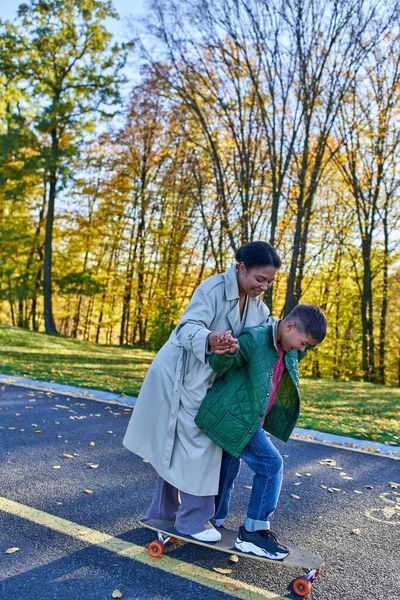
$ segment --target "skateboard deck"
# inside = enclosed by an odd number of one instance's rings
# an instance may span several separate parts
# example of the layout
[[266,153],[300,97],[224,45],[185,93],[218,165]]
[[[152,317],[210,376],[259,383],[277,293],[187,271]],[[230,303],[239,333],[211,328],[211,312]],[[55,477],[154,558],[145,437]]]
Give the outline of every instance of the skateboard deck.
[[220,541],[214,542],[205,542],[197,540],[188,535],[185,535],[176,531],[171,521],[156,520],[148,519],[142,519],[139,523],[144,527],[177,539],[197,545],[209,548],[231,554],[283,566],[294,567],[299,567],[305,569],[319,569],[323,566],[324,562],[322,558],[301,548],[287,544],[283,544],[289,548],[290,552],[285,559],[278,561],[242,552],[235,548],[235,542],[238,534],[237,530],[231,530],[223,528],[218,530],[222,537]]

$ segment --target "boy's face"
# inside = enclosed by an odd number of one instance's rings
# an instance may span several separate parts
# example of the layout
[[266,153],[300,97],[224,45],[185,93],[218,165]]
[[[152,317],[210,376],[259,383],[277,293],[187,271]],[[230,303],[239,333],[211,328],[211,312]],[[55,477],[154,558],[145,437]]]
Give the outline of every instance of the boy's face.
[[288,323],[282,323],[283,326],[281,339],[280,342],[282,347],[285,352],[288,352],[292,350],[305,350],[306,347],[315,345],[319,343],[319,340],[314,339],[311,335],[300,331],[295,322],[291,321],[286,322]]

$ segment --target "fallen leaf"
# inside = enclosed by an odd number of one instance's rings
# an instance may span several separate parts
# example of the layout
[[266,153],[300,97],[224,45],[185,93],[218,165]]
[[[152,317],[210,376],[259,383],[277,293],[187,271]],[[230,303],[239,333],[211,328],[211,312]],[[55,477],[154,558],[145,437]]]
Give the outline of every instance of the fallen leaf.
[[333,488],[329,488],[331,489],[335,492],[340,492],[341,490],[340,488],[332,487]]
[[294,494],[290,494],[290,496],[294,499],[300,500],[301,499],[300,496]]
[[393,489],[397,489],[400,485],[399,483],[392,482],[388,482],[388,485]]
[[353,480],[353,477],[347,476],[342,477],[343,480]]
[[294,474],[299,477],[302,477],[302,474],[297,472]]
[[320,484],[320,487],[324,489],[328,489],[327,486],[326,486],[322,484]]
[[212,569],[216,572],[223,574],[228,574],[232,573],[232,569],[227,569],[215,567]]
[[335,459],[324,459],[320,461],[319,460],[319,464],[325,464],[330,465],[332,466],[337,464]]
[[10,547],[12,548],[8,548],[5,552],[7,554],[12,554],[20,550],[19,549],[18,547]]
[[95,442],[91,441],[89,444],[89,446],[94,447],[96,445]]
[[63,457],[68,459],[72,459],[73,457],[73,455],[67,453],[63,453]]
[[240,589],[238,588],[240,587],[236,584],[232,582],[225,582],[224,585],[227,589],[234,590]]
[[373,486],[371,485],[365,485],[365,488],[368,489],[373,489]]
[[34,433],[38,434],[42,434],[42,431],[39,429],[38,429],[34,431],[36,432]]
[[305,476],[309,477],[313,474],[310,473],[305,473]]
[[92,490],[88,489],[84,489],[83,492],[87,494],[93,494],[94,492]]
[[351,532],[351,534],[356,535],[360,535],[361,533],[360,529],[353,529]]
[[232,555],[229,557],[229,561],[233,563],[237,563],[239,561],[239,557],[236,555]]
[[61,466],[57,465],[50,467],[53,469],[61,469]]
[[246,489],[252,490],[252,486],[244,485],[243,487]]
[[88,463],[88,466],[93,469],[97,469],[99,466],[99,464],[96,464]]
[[107,431],[108,434],[112,434],[114,432],[110,431]]
[[354,490],[354,493],[358,494],[362,494],[362,492],[357,490]]
[[121,594],[120,590],[117,589],[113,591],[111,596],[113,597],[111,598],[118,599],[122,597],[122,592]]
[[301,482],[297,482],[292,485],[297,486],[301,485]]
[[145,459],[144,458],[142,462],[146,463],[150,462],[149,461]]

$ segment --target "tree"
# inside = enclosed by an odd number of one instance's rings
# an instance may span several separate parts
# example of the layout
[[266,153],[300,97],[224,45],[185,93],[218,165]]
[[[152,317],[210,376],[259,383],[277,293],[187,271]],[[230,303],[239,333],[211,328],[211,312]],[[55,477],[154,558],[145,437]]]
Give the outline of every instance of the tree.
[[[400,101],[400,36],[392,32],[386,34],[379,45],[373,45],[368,54],[368,63],[361,68],[340,109],[340,118],[337,124],[337,136],[341,138],[340,150],[334,159],[351,194],[360,237],[363,268],[360,290],[362,327],[362,363],[365,381],[384,381],[384,357],[386,321],[388,297],[389,235],[396,221],[392,220],[400,186],[398,171],[400,136],[398,125],[398,105]],[[375,240],[380,218],[383,226],[384,247],[382,265],[383,277],[379,340],[379,373],[376,372],[373,281],[374,277],[373,261],[377,253]],[[374,29],[371,36],[376,39],[377,33]],[[393,30],[397,29],[394,22]]]
[[[7,72],[18,73],[21,84],[27,86],[32,96],[40,98],[40,106],[36,115],[36,129],[42,135],[48,193],[44,253],[43,283],[45,328],[47,333],[57,333],[52,307],[52,243],[56,196],[65,184],[70,174],[71,159],[79,153],[79,144],[84,136],[94,130],[94,112],[105,118],[110,118],[116,110],[112,106],[119,103],[120,70],[124,63],[125,47],[110,46],[111,34],[106,31],[103,22],[108,17],[118,18],[110,3],[97,0],[32,0],[29,4],[20,5],[18,13],[21,26],[21,32],[6,25],[3,29],[1,38],[3,67]],[[16,50],[12,55],[4,50],[10,44]]]

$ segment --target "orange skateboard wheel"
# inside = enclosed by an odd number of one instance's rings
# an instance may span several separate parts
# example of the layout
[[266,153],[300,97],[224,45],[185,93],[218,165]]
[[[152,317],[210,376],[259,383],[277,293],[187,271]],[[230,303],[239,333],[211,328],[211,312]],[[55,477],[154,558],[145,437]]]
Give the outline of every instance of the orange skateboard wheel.
[[308,595],[311,590],[311,582],[305,577],[300,577],[293,581],[293,589],[294,593],[301,597],[304,597]]
[[178,538],[174,537],[170,537],[170,539],[168,541],[171,543],[175,543],[179,541]]
[[158,540],[156,540],[149,544],[148,549],[149,555],[153,557],[154,558],[159,558],[164,552],[164,543]]

